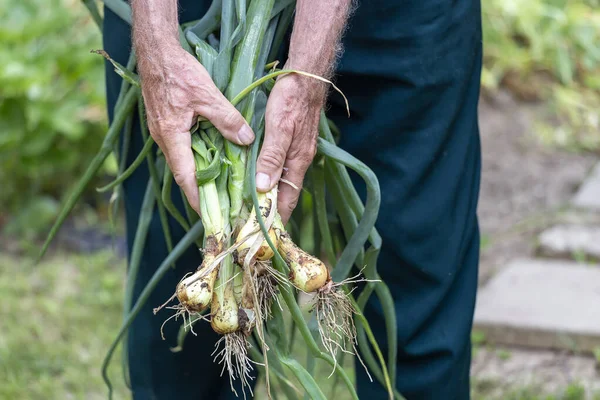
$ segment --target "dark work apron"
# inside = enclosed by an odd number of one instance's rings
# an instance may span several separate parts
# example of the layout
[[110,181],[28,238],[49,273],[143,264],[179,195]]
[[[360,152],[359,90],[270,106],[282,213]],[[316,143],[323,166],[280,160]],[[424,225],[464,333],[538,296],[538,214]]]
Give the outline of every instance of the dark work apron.
[[[470,335],[477,283],[479,237],[476,213],[480,174],[480,151],[477,112],[482,51],[479,0],[363,0],[355,12],[344,37],[345,51],[337,69],[337,83],[347,96],[351,107],[351,117],[347,118],[338,95],[331,94],[329,113],[343,133],[340,145],[366,163],[378,176],[382,191],[382,203],[377,227],[383,238],[383,248],[378,263],[381,276],[389,286],[395,300],[398,324],[398,343],[397,388],[409,399],[460,400],[469,399]],[[165,325],[166,342],[161,339],[159,328],[167,314],[154,316],[151,309],[169,298],[183,274],[196,268],[200,261],[196,249],[190,249],[159,285],[132,326],[128,340],[131,381],[135,399],[233,399],[227,377],[220,377],[221,368],[214,364],[210,356],[216,336],[208,324],[196,324],[197,337],[188,335],[183,352],[173,353],[179,323]],[[156,214],[151,226],[134,292],[136,298],[167,253],[159,220]],[[144,163],[124,185],[128,244],[131,248],[148,176]],[[126,64],[131,45],[129,27],[106,9],[104,32],[105,49],[120,63]],[[385,390],[377,383],[370,383],[361,366],[356,367],[360,399],[387,399]],[[385,328],[379,303],[374,299],[367,307],[366,314],[385,354]],[[200,18],[210,1],[184,0],[180,2],[180,21],[184,22]],[[111,119],[121,80],[107,64],[107,91],[109,115]],[[129,162],[133,160],[143,145],[136,118]],[[175,242],[184,235],[178,224],[170,221]],[[182,208],[181,197],[177,194],[175,201]]]

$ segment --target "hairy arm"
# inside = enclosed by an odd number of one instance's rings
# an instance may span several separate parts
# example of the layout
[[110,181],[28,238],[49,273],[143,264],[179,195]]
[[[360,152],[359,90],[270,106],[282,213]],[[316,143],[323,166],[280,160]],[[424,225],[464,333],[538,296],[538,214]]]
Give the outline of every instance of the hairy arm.
[[[320,112],[324,104],[328,88],[326,84],[312,78],[295,74],[280,77],[274,87],[267,103],[265,140],[258,160],[256,181],[259,191],[269,191],[282,177],[294,184],[297,188],[282,182],[279,188],[279,211],[284,221],[288,220],[297,203],[305,174],[316,152],[316,142]],[[333,74],[336,57],[340,52],[340,39],[346,25],[351,8],[352,0],[298,0],[286,68],[301,70],[328,78]]]
[[[133,38],[134,46],[138,53],[138,68],[144,72],[151,72],[154,68],[165,64],[164,59],[166,52],[175,48],[179,47],[178,34],[177,0],[132,0],[133,24]],[[159,65],[153,65],[153,62],[159,63]]]
[[[341,52],[340,39],[345,28],[351,7],[352,0],[332,0],[328,1],[312,0],[298,0],[296,8],[296,15],[290,43],[290,48],[287,63],[289,67],[312,73],[329,79],[334,71],[334,63],[337,55]],[[306,77],[301,77],[316,87],[325,86],[323,83]]]
[[178,38],[177,0],[132,0],[133,22],[133,41],[138,60],[138,69],[141,79],[142,92],[146,108],[148,125],[151,135],[163,152],[177,182],[182,188],[191,206],[199,213],[198,189],[195,177],[195,165],[191,147],[191,138],[189,131],[198,116],[207,117],[229,141],[244,145],[250,144],[254,139],[254,134],[242,116],[216,87],[204,67],[191,55],[181,48]]

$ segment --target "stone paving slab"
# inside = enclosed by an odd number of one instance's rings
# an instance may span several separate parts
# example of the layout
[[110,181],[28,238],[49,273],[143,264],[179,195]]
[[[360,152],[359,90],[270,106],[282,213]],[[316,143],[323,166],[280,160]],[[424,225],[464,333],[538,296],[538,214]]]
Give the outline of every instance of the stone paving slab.
[[567,261],[535,259],[521,259],[512,262],[479,291],[475,314],[474,328],[484,333],[487,341],[500,344],[585,351],[589,353],[600,346],[600,266],[587,266]]
[[572,225],[559,225],[543,231],[539,237],[539,251],[543,256],[573,258],[579,254],[594,260],[600,260],[600,226]]
[[586,178],[586,179],[572,200],[572,204],[577,207],[596,211],[600,211],[600,163],[598,163],[590,176]]

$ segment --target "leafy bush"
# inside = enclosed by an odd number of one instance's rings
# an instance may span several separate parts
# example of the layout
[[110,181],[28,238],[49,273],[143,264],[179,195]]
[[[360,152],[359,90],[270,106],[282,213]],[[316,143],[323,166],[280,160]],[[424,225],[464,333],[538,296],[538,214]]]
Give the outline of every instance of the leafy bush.
[[106,128],[104,102],[103,62],[89,51],[101,47],[101,35],[89,17],[86,9],[77,0],[0,0],[0,104],[0,181],[2,185],[0,192],[0,221],[3,213],[16,216],[44,210],[51,214],[57,210],[51,204],[57,201],[83,171],[98,148]]
[[502,84],[525,100],[548,99],[553,109],[556,128],[546,126],[540,132],[548,142],[562,146],[589,149],[600,149],[600,137],[597,133],[600,129],[600,46],[600,0],[483,0],[484,54],[484,69],[482,75],[483,89],[493,90]]

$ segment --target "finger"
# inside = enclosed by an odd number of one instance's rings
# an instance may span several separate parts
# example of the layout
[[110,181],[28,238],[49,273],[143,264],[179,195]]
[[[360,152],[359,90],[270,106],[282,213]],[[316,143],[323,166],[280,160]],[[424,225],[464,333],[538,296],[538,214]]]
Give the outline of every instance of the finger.
[[290,147],[292,140],[294,127],[289,122],[285,124],[286,119],[277,118],[273,118],[270,114],[268,106],[265,121],[265,137],[263,143],[257,162],[256,171],[256,186],[259,191],[266,192],[272,189],[280,179],[286,158],[286,155]]
[[211,84],[210,92],[211,104],[200,105],[196,111],[200,115],[208,119],[219,131],[225,138],[234,143],[241,145],[250,145],[254,140],[255,136],[251,128],[241,114],[213,84]]
[[310,163],[303,159],[288,159],[285,164],[285,168],[283,174],[282,179],[279,183],[278,202],[278,210],[284,224],[287,223],[293,211],[297,206],[303,185],[304,177]]
[[175,181],[182,189],[186,197],[188,202],[195,211],[200,215],[199,202],[199,194],[195,174],[195,163],[191,146],[191,136],[189,132],[183,132],[164,135],[159,145],[164,154],[169,167],[173,174]]

